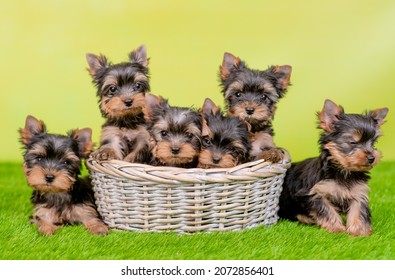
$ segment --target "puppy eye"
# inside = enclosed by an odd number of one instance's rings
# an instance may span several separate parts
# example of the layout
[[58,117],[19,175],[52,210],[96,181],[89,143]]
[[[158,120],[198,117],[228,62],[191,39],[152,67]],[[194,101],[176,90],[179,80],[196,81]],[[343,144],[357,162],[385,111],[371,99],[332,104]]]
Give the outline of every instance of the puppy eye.
[[261,98],[261,101],[266,101],[267,100],[267,96],[265,95],[264,94]]
[[142,84],[140,82],[136,82],[134,86],[135,90],[140,90],[142,88]]
[[112,85],[112,87],[111,85],[109,89],[110,93],[115,93],[117,89],[118,88],[114,85]]
[[241,97],[241,92],[236,92],[235,95],[237,97]]
[[39,163],[40,162],[43,160],[43,157],[39,156],[37,156],[36,159]]
[[168,132],[163,130],[163,131],[160,132],[162,137],[164,137],[168,135]]
[[206,138],[205,140],[204,138],[204,144],[207,146],[211,145],[211,143],[210,139]]
[[357,144],[357,142],[355,141],[351,141],[348,143],[352,146],[358,145]]
[[191,133],[186,133],[186,137],[189,139],[192,139],[193,138],[193,134]]

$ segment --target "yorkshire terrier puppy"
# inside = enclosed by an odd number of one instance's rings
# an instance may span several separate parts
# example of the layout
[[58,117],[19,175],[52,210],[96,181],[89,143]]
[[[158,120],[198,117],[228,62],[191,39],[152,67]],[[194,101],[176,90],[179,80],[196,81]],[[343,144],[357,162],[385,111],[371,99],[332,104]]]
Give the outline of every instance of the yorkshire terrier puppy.
[[152,111],[151,115],[152,121],[150,129],[156,144],[153,150],[153,156],[152,165],[158,165],[188,168],[196,167],[201,146],[201,131],[202,125],[199,113],[190,108],[178,107],[170,106],[166,100],[159,96],[149,95],[147,101]]
[[246,65],[241,59],[229,53],[225,53],[220,68],[220,77],[222,89],[228,111],[228,115],[238,117],[249,124],[250,128],[250,139],[251,145],[250,160],[264,159],[273,162],[277,162],[285,158],[282,149],[276,147],[273,140],[274,132],[272,128],[272,123],[278,101],[284,96],[290,83],[290,78],[292,69],[290,65],[277,66],[273,66],[263,71],[250,69]]
[[226,117],[222,114],[220,107],[216,106],[211,99],[206,98],[200,111],[202,119],[202,147],[199,156],[199,160],[198,167],[203,168],[229,168],[248,161],[248,153],[250,149],[249,136],[246,123],[242,121],[237,117],[230,116]]
[[[329,232],[346,232],[353,236],[368,236],[372,233],[371,220],[371,215],[368,203],[368,194],[369,188],[367,183],[370,178],[368,171],[379,162],[381,156],[374,146],[381,134],[379,129],[388,113],[388,108],[377,109],[364,114],[346,114],[341,106],[337,106],[333,101],[326,100],[322,111],[318,114],[319,126],[323,131],[319,140],[321,153],[319,157],[307,159],[301,162],[292,164],[286,175],[280,199],[280,205],[279,216],[286,219],[297,220],[302,223],[318,225]],[[344,226],[342,215],[344,214],[346,221]]]
[[138,48],[129,54],[130,61],[117,64],[112,64],[108,62],[106,57],[102,55],[87,54],[86,56],[89,67],[88,70],[93,79],[93,83],[96,84],[100,110],[106,121],[102,127],[100,146],[96,151],[92,153],[92,157],[98,160],[110,160],[115,159],[133,162],[146,163],[151,157],[150,151],[152,144],[152,140],[147,129],[147,122],[149,122],[149,114],[146,109],[146,101],[145,94],[150,89],[148,73],[148,60],[145,46],[143,45]]
[[61,225],[70,224],[83,224],[92,234],[101,235],[108,235],[108,229],[101,219],[96,209],[93,191],[88,180],[79,177],[81,166],[81,162],[91,151],[93,145],[91,139],[91,128],[74,129],[66,136],[47,133],[45,124],[32,116],[28,116],[25,123],[25,127],[19,130],[21,142],[24,146],[24,160],[23,169],[28,183],[34,191],[30,200],[34,206],[34,213],[30,220],[37,225],[39,232],[45,235],[52,235]]

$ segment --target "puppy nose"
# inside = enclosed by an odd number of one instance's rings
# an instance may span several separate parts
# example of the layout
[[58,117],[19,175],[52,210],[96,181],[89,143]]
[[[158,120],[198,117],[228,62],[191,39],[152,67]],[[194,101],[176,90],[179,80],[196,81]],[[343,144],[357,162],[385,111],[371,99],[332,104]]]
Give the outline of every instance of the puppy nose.
[[46,174],[45,177],[46,182],[49,183],[53,182],[55,178],[56,177],[52,174]]
[[180,152],[180,148],[177,146],[175,146],[171,148],[173,154],[175,155],[179,153]]
[[255,109],[251,107],[248,107],[245,109],[248,115],[252,115],[253,114]]
[[220,157],[216,156],[215,155],[212,159],[212,160],[214,164],[218,164],[220,161]]
[[375,161],[375,157],[372,155],[368,155],[367,158],[368,163],[371,164]]
[[132,99],[126,99],[125,101],[124,99],[124,104],[128,107],[130,107],[132,105],[133,101]]

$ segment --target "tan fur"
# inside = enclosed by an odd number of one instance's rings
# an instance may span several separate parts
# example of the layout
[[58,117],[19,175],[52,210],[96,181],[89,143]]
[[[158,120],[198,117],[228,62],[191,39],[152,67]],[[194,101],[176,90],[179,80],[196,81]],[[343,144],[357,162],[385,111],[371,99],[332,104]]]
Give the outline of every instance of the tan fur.
[[145,126],[137,126],[137,128],[126,132],[122,135],[126,138],[129,143],[134,143],[134,145],[131,152],[124,157],[124,160],[130,162],[135,162],[137,156],[140,152],[148,147],[149,150],[152,150],[155,145],[155,142],[153,138],[150,134]]
[[213,160],[213,156],[214,156],[209,150],[205,149],[204,149],[200,152],[199,156],[199,160],[198,167],[201,168],[228,168],[236,166],[239,162],[230,154],[225,154],[217,155],[218,157],[219,155],[220,159],[219,163],[214,163]]
[[[365,183],[355,184],[351,187],[347,187],[339,185],[333,180],[323,180],[316,184],[310,191],[309,195],[322,199],[326,209],[330,213],[328,217],[316,217],[316,223],[330,232],[345,231],[346,229],[343,224],[339,212],[340,210],[330,201],[335,201],[342,202],[340,201],[350,202],[349,208],[347,212],[347,232],[353,235],[369,235],[371,231],[370,225],[364,224],[361,220],[360,211],[362,202],[367,202],[369,188]],[[316,213],[312,213],[313,217]]]
[[232,66],[237,67],[239,66],[241,61],[239,57],[235,57],[235,56],[229,53],[225,53],[224,56],[224,58],[220,69],[221,77],[222,80],[226,80],[229,76],[230,74],[230,70]]
[[101,137],[101,142],[108,141],[109,143],[101,146],[95,151],[90,155],[97,160],[114,160],[112,159],[123,160],[123,155],[120,143],[124,133],[125,129],[121,129],[115,126],[107,126],[102,128]]
[[[371,234],[372,230],[371,225],[364,223],[361,219],[361,200],[367,200],[367,196],[362,196],[357,200],[353,200],[350,205],[349,208],[347,215],[347,224],[346,222],[347,232],[351,235],[356,236],[365,235],[363,236],[368,236]],[[362,189],[365,186],[361,186]],[[368,188],[367,185],[366,188]]]
[[65,213],[67,219],[75,223],[82,223],[91,233],[96,235],[101,234],[106,235],[108,232],[108,227],[100,220],[96,210],[92,207],[87,205],[74,205],[71,210]]
[[19,129],[20,138],[23,144],[27,145],[28,144],[29,144],[31,138],[36,134],[43,133],[45,130],[45,125],[43,121],[38,120],[32,116],[28,115],[25,121],[25,127],[21,129]]
[[[101,142],[109,142],[105,145],[102,145],[99,149],[92,153],[92,157],[93,157],[99,160],[113,160],[111,159],[124,160],[134,162],[136,155],[144,148],[148,146],[151,150],[155,143],[153,139],[145,126],[139,126],[135,129],[131,129],[121,128],[114,126],[106,126],[102,129]],[[132,151],[125,155],[122,150],[120,142],[125,139],[129,142],[134,142],[136,144]]]
[[171,150],[174,144],[169,142],[158,142],[154,150],[154,156],[160,160],[164,164],[172,166],[177,166],[181,164],[191,163],[195,157],[198,156],[198,152],[188,143],[184,143],[176,144],[180,149],[179,154],[174,155]]
[[201,132],[202,137],[205,137],[212,138],[212,133],[208,125],[207,126],[207,122],[204,117],[203,119],[202,117],[202,134]]
[[[273,115],[274,111],[271,111],[268,107],[264,106],[257,106],[255,103],[251,102],[244,102],[242,103],[238,103],[236,106],[229,108],[229,115],[232,116],[239,117],[239,118],[248,122],[250,119],[254,119],[258,121],[263,121],[268,122],[272,120]],[[251,115],[247,114],[246,109],[247,107],[251,107],[255,109],[254,113]]]
[[324,147],[329,151],[331,155],[329,159],[333,161],[334,163],[338,163],[339,167],[341,167],[346,170],[351,171],[367,171],[371,169],[380,161],[381,155],[379,151],[375,150],[371,153],[375,158],[374,164],[367,164],[367,153],[359,149],[355,149],[353,153],[349,155],[341,153],[337,147],[336,143],[332,142],[328,142]]
[[[142,109],[146,107],[146,102],[145,98],[143,94],[139,93],[140,94],[128,95],[120,97],[116,96],[111,98],[106,97],[108,96],[103,96],[101,100],[100,105],[101,109],[109,116],[115,118],[123,117],[131,115],[137,115],[145,111]],[[132,106],[129,107],[125,105],[124,101],[129,98],[133,100]]]
[[243,83],[242,83],[238,81],[235,81],[231,83],[228,88],[226,92],[225,93],[225,98],[228,98],[231,93],[232,92],[236,91],[241,92],[243,91]]
[[[28,183],[32,188],[37,190],[41,192],[64,192],[70,189],[70,187],[75,183],[75,178],[69,176],[67,172],[62,170],[58,171],[59,170],[44,169],[39,166],[34,166],[30,169],[28,169],[25,163],[23,166],[26,179]],[[51,174],[55,176],[54,181],[50,183],[46,182],[45,177],[46,174]]]
[[103,89],[110,85],[117,85],[117,78],[113,76],[109,75],[105,77],[101,89],[103,92]]
[[78,224],[82,223],[91,233],[96,235],[101,234],[105,235],[108,234],[108,228],[100,219],[97,212],[94,207],[82,204],[80,205],[74,205],[70,208],[64,208],[60,213],[53,208],[49,208],[44,204],[40,204],[35,207],[32,222],[36,223],[38,227],[39,232],[45,235],[53,235],[60,225],[68,223],[73,224]]
[[281,149],[276,147],[274,143],[273,138],[270,134],[260,131],[261,132],[251,133],[250,136],[251,149],[250,152],[250,159],[253,160],[264,159],[268,161],[275,162],[279,162],[284,158],[284,154]]

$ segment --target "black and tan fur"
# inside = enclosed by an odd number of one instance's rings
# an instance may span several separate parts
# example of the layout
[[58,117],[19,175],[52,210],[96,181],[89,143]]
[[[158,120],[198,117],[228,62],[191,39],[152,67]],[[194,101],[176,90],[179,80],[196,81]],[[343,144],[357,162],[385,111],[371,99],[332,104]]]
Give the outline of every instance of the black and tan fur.
[[156,144],[153,150],[153,159],[151,164],[186,168],[196,167],[201,146],[201,131],[202,127],[199,113],[190,108],[170,106],[166,100],[159,96],[149,95],[148,102],[148,106],[152,112],[152,123],[150,130]]
[[202,147],[199,156],[199,162],[198,167],[205,168],[229,168],[248,161],[249,157],[248,155],[250,148],[249,138],[249,133],[247,129],[247,124],[237,117],[228,116],[224,116],[219,106],[215,105],[211,99],[206,98],[200,112],[202,120]]
[[[387,108],[377,109],[364,114],[346,114],[341,106],[337,106],[333,101],[326,100],[322,111],[318,114],[319,126],[323,131],[319,141],[321,153],[319,157],[307,159],[301,162],[293,163],[286,175],[280,199],[280,205],[279,216],[286,219],[297,220],[302,223],[318,225],[330,232],[345,232],[354,236],[368,236],[372,233],[371,214],[368,201],[369,188],[367,183],[370,178],[368,171],[379,162],[381,155],[374,146],[381,134],[380,129],[388,112]],[[342,219],[344,214],[345,224]]]
[[101,219],[96,209],[93,192],[88,178],[80,178],[81,161],[91,152],[93,145],[91,139],[91,128],[75,129],[66,136],[47,133],[45,124],[32,116],[27,116],[25,126],[19,130],[21,142],[24,148],[24,158],[23,169],[28,185],[34,189],[31,200],[35,210],[30,220],[37,225],[39,232],[45,235],[52,235],[61,226],[67,224],[82,224],[93,234],[104,235],[108,234],[108,229]]
[[277,148],[273,140],[274,132],[272,128],[272,122],[275,114],[276,106],[280,98],[284,96],[290,84],[290,79],[292,67],[288,65],[278,66],[272,66],[263,71],[250,69],[246,65],[240,58],[225,52],[219,74],[223,93],[227,107],[228,115],[238,117],[249,124],[250,130],[250,139],[251,145],[250,160],[264,159],[270,161],[277,162],[284,158],[283,149]]
[[114,159],[132,162],[146,163],[150,160],[153,143],[147,128],[149,121],[149,113],[146,106],[146,94],[150,89],[148,71],[148,60],[145,46],[143,44],[129,54],[129,61],[116,64],[112,64],[108,62],[106,57],[102,55],[87,54],[86,56],[89,67],[89,72],[97,89],[97,95],[99,99],[99,107],[102,114],[106,120],[102,128],[100,146],[91,156],[98,160],[110,160]]

